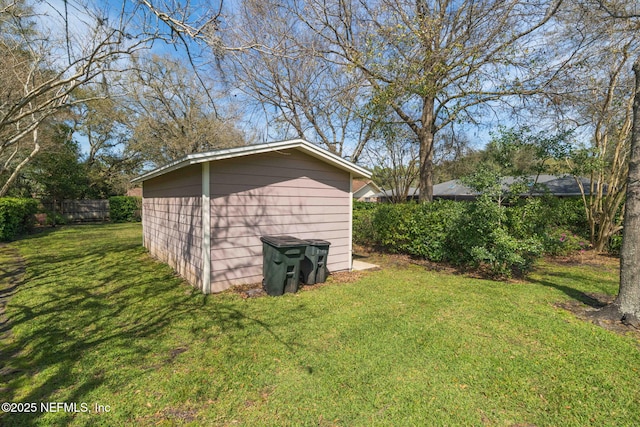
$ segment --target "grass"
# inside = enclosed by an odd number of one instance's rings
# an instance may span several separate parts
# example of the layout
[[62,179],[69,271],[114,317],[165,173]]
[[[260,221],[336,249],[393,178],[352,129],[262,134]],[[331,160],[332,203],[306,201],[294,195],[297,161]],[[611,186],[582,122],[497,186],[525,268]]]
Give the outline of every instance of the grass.
[[590,293],[615,294],[618,285],[615,267],[542,263],[528,282],[503,283],[429,271],[417,265],[397,266],[365,274],[353,283],[334,283],[283,297],[243,299],[235,292],[203,297],[144,252],[139,224],[66,227],[12,243],[26,261],[25,279],[5,309],[14,333],[2,339],[0,402],[59,402],[109,405],[109,413],[44,412],[0,415],[1,425],[211,425],[280,426],[460,425],[615,426],[640,424],[640,351],[636,338],[619,335],[580,320],[554,305]]

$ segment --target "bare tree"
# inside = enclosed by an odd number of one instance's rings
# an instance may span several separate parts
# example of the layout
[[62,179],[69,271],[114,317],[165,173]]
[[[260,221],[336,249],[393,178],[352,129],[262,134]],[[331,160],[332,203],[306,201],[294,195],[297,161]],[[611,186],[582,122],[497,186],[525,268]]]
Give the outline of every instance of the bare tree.
[[189,154],[213,149],[245,145],[245,137],[234,125],[235,120],[224,117],[220,109],[216,110],[215,99],[211,98],[215,92],[211,86],[203,86],[204,80],[198,82],[193,76],[193,71],[181,65],[177,60],[154,55],[149,57],[135,59],[136,66],[127,83],[129,93],[125,97],[127,104],[127,125],[132,132],[131,139],[128,143],[128,149],[141,154],[144,159],[158,166]]
[[[540,31],[558,9],[563,0],[466,0],[462,1],[402,0],[291,0],[282,2],[247,0],[233,12],[240,11],[241,19],[227,22],[222,4],[218,3],[207,13],[189,15],[183,11],[173,14],[150,2],[142,2],[181,37],[188,37],[209,44],[218,55],[232,58],[241,89],[261,103],[281,134],[315,138],[332,151],[342,154],[347,141],[357,141],[351,159],[356,159],[378,124],[401,122],[415,134],[420,146],[420,183],[422,200],[431,200],[435,135],[443,128],[462,121],[474,121],[479,107],[512,96],[541,93],[544,85],[563,61],[542,62],[538,51]],[[211,37],[212,28],[219,30],[234,29],[232,38],[226,39],[217,32]],[[387,116],[390,107],[395,117]]]
[[364,150],[364,156],[368,158],[368,163],[374,166],[373,178],[381,186],[391,202],[396,203],[406,202],[410,195],[410,189],[417,183],[419,172],[418,157],[418,145],[415,140],[415,135],[406,128],[400,124],[388,124],[378,127],[371,140]]
[[[375,121],[363,110],[365,100],[366,81],[358,70],[327,61],[323,54],[326,49],[321,46],[323,41],[298,21],[296,16],[281,7],[261,0],[245,0],[237,19],[231,22],[227,45],[250,46],[254,48],[234,50],[227,57],[236,86],[251,99],[263,107],[271,131],[275,130],[279,138],[296,137],[309,139],[323,146],[333,153],[343,156],[349,155],[352,161],[357,161],[364,146],[372,134]],[[356,141],[355,146],[346,147],[350,141]]]
[[[85,102],[86,98],[78,95],[77,90],[101,78],[107,81],[111,74],[120,72],[126,65],[126,57],[147,46],[149,42],[160,35],[157,28],[149,27],[147,22],[137,14],[137,6],[123,2],[120,12],[78,1],[69,0],[64,2],[65,10],[52,9],[36,12],[26,1],[2,2],[0,6],[0,24],[2,31],[0,38],[0,53],[4,59],[0,68],[3,84],[3,96],[0,102],[0,197],[6,193],[24,166],[29,163],[40,150],[42,143],[38,129],[48,118],[67,110],[70,106]],[[68,29],[63,36],[46,28],[57,26]],[[75,33],[68,32],[70,15],[75,17]],[[68,14],[68,8],[72,9],[72,15]]]
[[562,1],[497,0],[493,1],[466,0],[462,1],[400,0],[353,1],[297,0],[282,4],[273,2],[271,8],[285,8],[322,40],[323,55],[326,60],[361,72],[371,89],[369,107],[382,113],[390,107],[399,122],[403,122],[415,135],[420,145],[420,200],[432,200],[434,145],[435,135],[442,129],[458,121],[473,121],[478,107],[510,96],[540,93],[546,80],[561,63],[557,61],[546,65],[539,61],[534,40],[537,33],[552,17]]
[[76,105],[72,108],[72,118],[74,122],[74,131],[86,137],[88,144],[88,151],[86,157],[86,162],[89,167],[99,160],[102,155],[111,155],[125,150],[127,141],[131,135],[127,125],[128,119],[125,108],[121,105],[122,97],[115,94],[114,88],[111,83],[107,91],[100,85],[93,85],[82,88],[76,92],[76,96],[87,101]]

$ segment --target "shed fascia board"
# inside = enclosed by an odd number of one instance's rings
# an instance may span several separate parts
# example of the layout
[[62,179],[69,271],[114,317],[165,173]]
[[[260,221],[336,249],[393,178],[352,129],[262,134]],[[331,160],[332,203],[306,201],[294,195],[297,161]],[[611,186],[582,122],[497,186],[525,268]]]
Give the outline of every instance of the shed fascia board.
[[142,182],[184,167],[200,163],[239,157],[276,151],[290,149],[297,149],[309,155],[350,173],[353,177],[362,178],[371,178],[372,174],[371,172],[344,159],[336,155],[318,147],[302,139],[291,140],[253,145],[219,150],[203,153],[192,154],[142,175],[132,180],[132,183]]

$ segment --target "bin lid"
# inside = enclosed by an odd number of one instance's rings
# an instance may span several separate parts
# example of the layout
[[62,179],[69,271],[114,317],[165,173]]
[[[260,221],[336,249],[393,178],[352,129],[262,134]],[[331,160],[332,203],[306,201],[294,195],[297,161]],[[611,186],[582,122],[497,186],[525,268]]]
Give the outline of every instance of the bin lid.
[[277,248],[306,246],[309,243],[305,240],[302,240],[292,236],[285,235],[277,236],[268,235],[266,236],[261,236],[261,241]]
[[329,246],[331,243],[329,241],[316,239],[306,239],[307,245],[312,246]]

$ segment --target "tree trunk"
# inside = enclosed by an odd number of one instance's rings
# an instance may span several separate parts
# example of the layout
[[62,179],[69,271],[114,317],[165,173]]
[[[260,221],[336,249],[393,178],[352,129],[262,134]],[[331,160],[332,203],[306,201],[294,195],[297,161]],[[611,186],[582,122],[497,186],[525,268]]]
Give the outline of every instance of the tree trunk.
[[620,287],[619,293],[614,303],[618,306],[622,315],[626,317],[633,316],[637,319],[640,315],[640,57],[634,62],[635,88],[633,112],[633,125],[631,143],[631,150],[628,175],[623,235],[623,242],[621,252]]
[[4,197],[7,193],[19,175],[23,167],[31,161],[40,150],[38,135],[38,130],[37,128],[32,131],[34,147],[30,154],[19,164],[15,168],[12,173],[7,180],[0,189],[0,197]]
[[420,159],[419,182],[419,202],[431,202],[433,198],[433,152],[435,135],[434,132],[434,112],[435,100],[431,97],[426,97],[423,102],[422,123],[421,131],[418,134],[420,146],[419,155]]
[[620,271],[620,286],[618,295],[613,303],[599,311],[595,316],[615,320],[621,320],[625,323],[640,328],[640,183],[640,57],[634,64],[633,68],[635,75],[635,88],[633,110],[633,126],[631,138],[631,150],[627,183],[623,235],[623,241],[621,250]]

